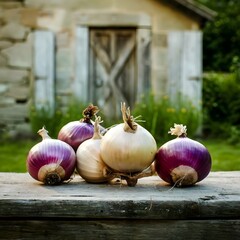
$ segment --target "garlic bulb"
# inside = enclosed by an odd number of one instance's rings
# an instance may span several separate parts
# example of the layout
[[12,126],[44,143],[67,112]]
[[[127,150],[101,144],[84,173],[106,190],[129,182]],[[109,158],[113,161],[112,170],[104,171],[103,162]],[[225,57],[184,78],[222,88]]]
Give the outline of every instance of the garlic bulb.
[[77,159],[77,163],[76,167],[77,171],[82,178],[86,181],[92,183],[98,183],[105,182],[113,178],[113,176],[111,176],[110,172],[107,167],[102,160],[100,154],[100,145],[102,137],[99,129],[100,117],[97,117],[94,124],[94,133],[92,138],[85,141],[79,146],[76,153]]

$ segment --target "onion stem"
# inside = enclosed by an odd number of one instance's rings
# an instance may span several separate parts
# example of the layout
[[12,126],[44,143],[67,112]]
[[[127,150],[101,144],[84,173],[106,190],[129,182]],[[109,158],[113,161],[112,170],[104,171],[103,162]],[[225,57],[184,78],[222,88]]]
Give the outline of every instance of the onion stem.
[[121,103],[121,107],[122,115],[124,123],[124,131],[128,132],[135,133],[137,129],[137,125],[134,121],[134,119],[132,115],[131,117],[130,108],[131,107],[126,108],[126,104],[125,103]]
[[178,124],[174,123],[174,127],[169,129],[171,130],[167,133],[170,133],[171,135],[175,135],[179,137],[186,137],[187,135],[187,130],[186,126],[182,125],[183,124]]
[[51,139],[51,138],[48,134],[48,132],[43,125],[42,129],[40,129],[37,133],[41,136],[43,140],[47,139]]
[[101,122],[101,118],[99,115],[98,117],[96,116],[94,124],[94,133],[92,139],[101,139],[102,137],[101,132],[100,134],[100,129],[99,125],[102,121]]
[[84,118],[79,121],[82,122],[93,124],[91,122],[91,118],[97,114],[99,110],[97,106],[95,106],[92,104],[90,104],[82,113],[82,114]]

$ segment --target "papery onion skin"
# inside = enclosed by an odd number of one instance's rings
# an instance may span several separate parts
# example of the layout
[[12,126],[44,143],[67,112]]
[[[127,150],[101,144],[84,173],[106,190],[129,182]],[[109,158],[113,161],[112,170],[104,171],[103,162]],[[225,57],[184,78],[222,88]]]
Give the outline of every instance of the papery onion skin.
[[106,166],[102,160],[100,154],[100,145],[101,139],[89,139],[82,143],[79,147],[76,153],[77,157],[77,165],[76,167],[77,171],[82,178],[86,181],[90,183],[101,183],[106,182],[112,178],[110,177],[105,174],[107,170]]
[[144,128],[138,124],[135,123],[137,128],[137,131],[133,133],[124,131],[125,124],[121,123],[114,127],[109,130],[104,136],[101,145],[101,155],[104,162],[113,170],[125,173],[131,173],[140,172],[149,167],[154,160],[157,149],[156,142],[152,135]]
[[196,182],[189,183],[190,186],[206,178],[209,173],[211,169],[211,157],[209,152],[205,146],[200,143],[185,136],[181,136],[177,138],[172,140],[171,140],[160,147],[156,155],[155,166],[156,171],[161,179],[171,184],[175,184],[172,177],[172,171],[180,166],[185,166],[190,167],[196,171],[197,175]]
[[58,135],[58,139],[63,141],[67,143],[76,151],[80,144],[86,140],[92,138],[94,130],[94,126],[90,123],[88,123],[77,121],[72,121],[63,126],[60,130]]
[[58,135],[58,139],[63,141],[69,144],[76,151],[80,144],[86,140],[91,138],[93,135],[94,131],[94,127],[91,121],[91,118],[96,115],[96,114],[99,110],[97,106],[92,105],[91,103],[82,113],[83,117],[81,120],[77,121],[73,121],[68,123],[61,128]]
[[[74,151],[71,146],[64,142],[60,140],[48,138],[41,141],[43,142],[38,143],[30,149],[28,154],[26,163],[27,167],[27,170],[32,177],[37,180],[45,183],[51,185],[57,184],[69,179],[72,175],[74,171],[76,164],[76,156]],[[52,176],[57,175],[59,179],[51,180],[47,179],[52,173]]]
[[79,146],[76,153],[77,159],[77,163],[76,167],[77,171],[82,178],[86,181],[90,183],[99,183],[106,182],[113,178],[113,175],[111,175],[109,170],[105,164],[104,163],[100,155],[100,146],[102,138],[100,131],[101,126],[99,125],[101,121],[101,117],[96,117],[96,121],[94,123],[94,134],[92,138],[85,141]]

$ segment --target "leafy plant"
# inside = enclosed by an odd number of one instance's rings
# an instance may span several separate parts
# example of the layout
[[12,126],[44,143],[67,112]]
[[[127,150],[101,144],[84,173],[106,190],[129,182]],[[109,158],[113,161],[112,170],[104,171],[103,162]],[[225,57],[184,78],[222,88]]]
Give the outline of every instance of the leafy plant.
[[240,128],[240,86],[238,82],[236,73],[225,74],[209,73],[205,75],[203,81],[203,129],[205,134],[212,137],[231,138],[233,133],[232,133],[231,129]]
[[65,125],[67,123],[71,121],[76,121],[81,119],[82,117],[82,112],[87,106],[87,104],[85,104],[75,99],[72,99],[66,108],[61,107],[59,103],[57,105],[55,110],[54,111],[50,111],[50,109],[47,105],[42,108],[39,109],[34,106],[31,106],[30,111],[30,122],[33,133],[36,134],[37,131],[44,126],[45,126],[49,133],[52,138],[56,138],[61,127]]
[[201,121],[201,114],[199,110],[199,106],[195,106],[185,97],[181,95],[178,96],[178,99],[175,103],[171,102],[168,96],[158,98],[152,93],[143,96],[140,102],[134,107],[133,114],[135,117],[140,115],[142,120],[141,125],[151,132],[154,137],[158,143],[164,142],[172,138],[168,134],[169,129],[176,123],[182,124],[187,126],[189,136],[192,136],[196,134],[200,127]]

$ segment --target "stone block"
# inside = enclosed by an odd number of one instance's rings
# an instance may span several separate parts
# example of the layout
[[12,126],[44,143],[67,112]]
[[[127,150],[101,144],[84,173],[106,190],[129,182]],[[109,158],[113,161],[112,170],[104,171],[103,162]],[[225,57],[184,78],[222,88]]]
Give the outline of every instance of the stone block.
[[2,50],[2,53],[7,56],[8,60],[8,65],[11,66],[16,67],[20,67],[31,68],[32,66],[32,43],[33,35],[31,32],[28,37],[26,42],[21,43],[17,43],[10,47],[6,49]]
[[0,8],[9,9],[14,8],[18,8],[23,6],[23,2],[22,4],[23,1],[0,1]]
[[3,49],[7,48],[13,45],[14,44],[10,41],[8,41],[2,40],[4,41],[0,41],[0,50]]
[[3,107],[10,106],[15,104],[15,99],[11,98],[12,97],[7,97],[4,95],[5,96],[1,95],[0,98],[0,108]]
[[6,66],[7,64],[7,60],[5,56],[3,56],[0,52],[0,66]]
[[4,9],[2,16],[2,18],[5,23],[12,22],[19,22],[20,20],[20,14],[21,8],[15,8],[11,9]]
[[0,84],[0,93],[1,95],[5,93],[6,91],[7,93],[8,88],[7,84]]
[[25,80],[29,78],[29,71],[25,70],[16,69],[12,69],[3,67],[4,68],[0,68],[0,83],[22,83],[27,81]]
[[29,91],[29,86],[23,85],[11,85],[13,86],[9,86],[9,88],[5,95],[8,97],[14,98],[16,102],[23,103],[27,102],[27,100],[29,97],[30,89]]
[[24,103],[26,104],[15,104],[12,106],[8,106],[0,108],[0,114],[1,118],[0,119],[0,123],[4,123],[4,122],[8,124],[14,123],[25,122],[25,120],[28,115],[28,113],[29,109],[28,104]]
[[65,19],[66,15],[66,11],[63,9],[57,9],[53,10],[43,10],[40,15],[40,16],[37,20],[37,24],[40,28],[52,30],[52,31],[57,32],[61,30],[64,24]]
[[3,26],[0,30],[0,39],[6,39],[21,40],[25,39],[25,38],[27,34],[30,30],[29,28],[22,25],[16,22],[9,22],[9,23]]
[[63,0],[25,0],[25,5],[30,7],[43,8],[53,7],[58,8],[63,8],[67,10],[75,10],[80,8],[85,9],[90,9],[94,6],[98,6],[95,8],[99,9],[102,9],[111,8],[115,1],[109,0],[100,0],[102,1],[96,0],[90,0],[92,1],[86,0],[73,0],[69,1]]
[[37,9],[31,8],[26,8],[21,10],[21,20],[20,20],[23,25],[31,28],[35,28],[39,27],[37,25],[37,18],[38,18],[40,13],[38,12],[41,12]]

